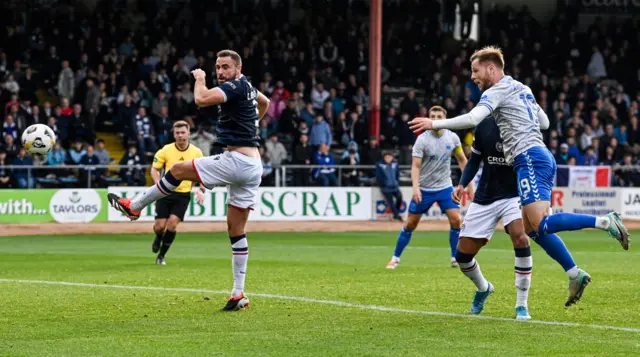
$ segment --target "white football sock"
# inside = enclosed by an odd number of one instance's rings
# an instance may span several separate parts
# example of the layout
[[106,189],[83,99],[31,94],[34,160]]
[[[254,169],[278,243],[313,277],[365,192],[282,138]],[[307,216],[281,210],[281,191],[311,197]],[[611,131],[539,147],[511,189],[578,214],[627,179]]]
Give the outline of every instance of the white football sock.
[[532,261],[532,256],[525,257],[515,257],[515,283],[517,295],[516,307],[522,306],[527,307],[528,296],[529,290],[531,283]]
[[605,216],[601,216],[603,217],[596,217],[596,228],[598,228],[604,230],[608,230],[610,226],[611,223],[609,217]]
[[245,235],[230,238],[232,241],[232,264],[234,280],[234,286],[231,295],[234,296],[238,296],[243,292],[245,283],[246,271],[248,259],[248,242]]
[[131,202],[130,209],[134,211],[139,212],[147,206],[152,203],[171,194],[179,185],[180,180],[177,185],[171,183],[167,180],[165,175],[158,183],[147,188],[144,194],[136,196]]
[[482,274],[480,267],[474,257],[471,262],[467,263],[463,263],[457,262],[459,263],[459,267],[462,273],[470,279],[476,286],[478,291],[482,292],[487,291],[488,287],[488,283]]

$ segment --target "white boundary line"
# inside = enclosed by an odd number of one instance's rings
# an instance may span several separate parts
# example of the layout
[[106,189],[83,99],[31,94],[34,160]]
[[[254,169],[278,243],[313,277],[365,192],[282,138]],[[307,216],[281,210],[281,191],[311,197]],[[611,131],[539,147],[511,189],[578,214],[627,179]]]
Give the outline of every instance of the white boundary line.
[[[272,294],[258,293],[249,293],[246,295],[275,299],[295,301],[329,305],[361,309],[368,310],[425,315],[432,316],[475,319],[494,321],[512,322],[558,326],[588,328],[620,331],[636,333],[640,333],[640,328],[575,323],[555,321],[532,320],[518,321],[512,318],[496,317],[477,315],[472,315],[432,311],[414,310],[372,305],[357,304],[339,301],[328,300]],[[186,292],[219,294],[229,294],[229,291],[186,288],[175,288],[144,286],[114,285],[104,284],[81,283],[58,281],[30,280],[14,279],[0,279],[0,283],[38,284],[45,285],[55,285],[81,287],[102,288],[120,289],[141,290]]]

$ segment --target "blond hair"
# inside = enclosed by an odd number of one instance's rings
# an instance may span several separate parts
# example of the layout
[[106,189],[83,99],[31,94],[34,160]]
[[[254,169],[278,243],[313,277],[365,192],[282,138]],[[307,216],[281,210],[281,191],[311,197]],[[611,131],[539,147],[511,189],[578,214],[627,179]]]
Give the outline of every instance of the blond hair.
[[501,69],[504,69],[505,64],[502,50],[498,47],[494,46],[486,46],[481,49],[477,50],[471,55],[470,60],[472,62],[477,59],[479,62],[483,62],[487,61],[493,63]]
[[176,121],[173,125],[173,129],[185,127],[187,128],[187,131],[190,131],[190,126],[187,122],[183,120],[178,120],[180,121]]
[[228,49],[224,50],[222,50],[217,53],[217,57],[229,57],[233,60],[236,65],[236,66],[241,65],[242,65],[242,61],[240,55],[235,51]]
[[435,105],[430,108],[428,112],[428,115],[431,115],[432,112],[443,112],[446,118],[447,112],[445,108],[441,106]]

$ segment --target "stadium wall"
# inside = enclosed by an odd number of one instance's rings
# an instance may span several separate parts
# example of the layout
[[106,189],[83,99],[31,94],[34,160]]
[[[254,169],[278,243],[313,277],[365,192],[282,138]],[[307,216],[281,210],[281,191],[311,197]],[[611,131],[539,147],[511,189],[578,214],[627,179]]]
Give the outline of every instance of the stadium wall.
[[[265,187],[260,189],[258,201],[250,220],[261,222],[314,221],[318,222],[333,221],[364,221],[375,220],[382,221],[391,219],[391,211],[378,189],[369,187],[353,188],[285,187],[287,188]],[[54,222],[63,223],[114,222],[129,221],[121,213],[109,208],[106,199],[106,192],[113,192],[128,198],[143,193],[144,187],[111,187],[107,189],[74,189],[0,190],[0,224],[34,224]],[[552,197],[552,205],[555,212],[567,212],[597,215],[603,215],[611,211],[619,211],[626,220],[640,220],[640,188],[555,188]],[[225,188],[221,187],[208,192],[202,205],[192,200],[184,221],[191,222],[220,222],[225,220],[227,192]],[[424,215],[423,220],[441,221],[446,219],[436,204]],[[401,211],[404,215],[408,206],[412,191],[410,187],[402,187],[403,203]],[[152,205],[143,212],[139,222],[153,222],[154,206]],[[465,214],[471,202],[467,195],[461,203],[461,212]]]

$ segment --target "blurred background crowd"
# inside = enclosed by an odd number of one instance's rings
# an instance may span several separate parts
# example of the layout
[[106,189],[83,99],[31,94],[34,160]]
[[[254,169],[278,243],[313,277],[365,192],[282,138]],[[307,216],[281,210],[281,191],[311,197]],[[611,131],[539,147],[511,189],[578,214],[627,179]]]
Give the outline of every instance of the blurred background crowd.
[[[197,108],[194,102],[191,69],[204,68],[209,87],[215,86],[215,52],[226,47],[237,51],[243,57],[243,72],[272,102],[258,129],[263,142],[264,185],[275,184],[274,170],[281,165],[325,165],[315,169],[290,169],[289,185],[367,185],[374,182],[375,170],[359,169],[356,165],[376,165],[384,152],[392,152],[400,165],[409,165],[415,137],[406,124],[414,116],[425,116],[429,107],[442,104],[450,117],[469,111],[480,100],[480,91],[470,79],[469,56],[477,47],[492,44],[502,47],[506,57],[506,73],[530,86],[552,123],[544,138],[559,165],[608,165],[614,167],[614,185],[629,186],[640,184],[636,165],[640,152],[639,104],[640,100],[640,22],[636,19],[595,18],[589,26],[578,27],[578,16],[562,2],[547,24],[538,23],[526,6],[489,6],[480,18],[475,39],[471,38],[471,15],[477,15],[477,1],[408,0],[384,2],[382,58],[382,98],[380,138],[369,137],[368,50],[368,1],[302,0],[292,7],[285,1],[98,1],[94,12],[59,4],[21,9],[20,2],[4,2],[0,40],[0,103],[1,115],[0,164],[0,187],[28,187],[52,185],[144,185],[148,175],[142,168],[159,148],[172,141],[171,126],[178,119],[191,123],[192,141],[206,154],[213,154],[217,108]],[[49,124],[60,140],[47,158],[31,158],[20,146],[20,132],[33,123]],[[458,132],[468,154],[473,130]],[[33,172],[5,165],[36,165],[43,168]],[[100,167],[116,162],[124,166],[119,171]],[[454,36],[456,18],[462,19],[460,35]],[[81,169],[64,168],[70,165],[86,165]],[[335,165],[355,166],[337,171]]]

